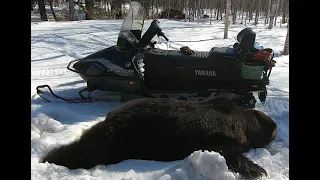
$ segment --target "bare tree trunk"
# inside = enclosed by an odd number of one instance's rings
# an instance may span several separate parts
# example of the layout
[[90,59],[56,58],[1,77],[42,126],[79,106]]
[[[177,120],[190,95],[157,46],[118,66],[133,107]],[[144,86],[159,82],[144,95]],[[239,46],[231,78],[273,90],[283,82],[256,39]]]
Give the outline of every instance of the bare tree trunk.
[[73,21],[74,19],[74,7],[73,0],[68,0],[69,2],[69,9],[70,19],[68,20]]
[[273,22],[275,15],[276,7],[275,0],[272,0],[271,11],[270,15],[270,19],[268,29],[272,29],[273,27]]
[[168,6],[167,19],[169,19],[171,6],[171,0],[168,1]]
[[282,0],[286,2],[283,3],[282,12],[282,23],[286,23],[287,21],[287,17],[286,19],[287,14],[287,10],[288,6],[287,8],[288,4],[287,5],[288,1],[286,0]]
[[227,0],[226,3],[226,7],[225,22],[224,35],[224,39],[227,39],[228,37],[228,30],[229,22],[229,18],[231,7],[230,8],[231,4],[230,0]]
[[[185,11],[186,9],[185,14],[185,22],[187,22],[187,16],[188,18],[187,12],[187,10],[189,6],[189,0],[187,0],[186,3]],[[190,14],[190,12],[188,12],[189,16]],[[190,9],[188,10],[190,11]]]
[[247,16],[248,16],[248,12],[246,12],[245,22],[245,26],[246,26]]
[[281,19],[280,17],[279,25],[281,28]]
[[277,23],[277,19],[279,8],[279,4],[281,0],[277,0],[276,10],[275,14],[274,25],[275,27]]
[[55,7],[59,7],[59,1],[57,0],[55,0],[53,4],[54,4]]
[[[111,0],[111,11],[112,17],[116,19],[121,18],[122,15],[121,12],[122,14],[121,9],[122,1],[120,0]],[[92,10],[93,8],[93,1],[92,3]],[[94,0],[89,0],[92,1]]]
[[241,0],[240,4],[240,8],[238,8],[242,10],[241,15],[241,20],[240,24],[243,24],[244,10],[244,0]]
[[145,1],[143,5],[145,10],[144,9],[146,19],[150,19],[150,1],[146,1],[146,3]]
[[41,21],[48,21],[47,13],[46,12],[45,7],[44,0],[38,0],[38,4],[40,13],[40,17]]
[[285,42],[283,53],[283,55],[288,55],[289,53],[289,24],[288,26],[287,33],[286,37]]
[[251,4],[250,2],[249,15],[249,23],[253,18],[253,11],[255,0],[252,0]]
[[197,22],[201,21],[200,20],[201,15],[201,11],[200,6],[201,0],[198,0],[198,4],[197,13]]
[[237,13],[237,7],[238,9],[237,4],[237,0],[232,0],[231,3],[232,18],[232,24],[235,24],[236,23]]
[[219,4],[217,11],[215,12],[217,13],[216,16],[216,20],[219,20],[220,9],[219,5],[220,6]]
[[243,24],[244,11],[242,11],[241,15],[242,13],[241,17],[241,21],[240,24]]
[[261,0],[257,0],[255,10],[255,20],[254,25],[257,25],[258,24],[260,12]]
[[196,10],[196,1],[194,1],[193,14],[193,20],[191,21],[195,21],[196,13],[197,13]]
[[205,0],[201,0],[201,14],[202,18],[205,13],[204,12],[204,7],[207,7],[204,1]]
[[93,5],[93,0],[85,0],[86,17],[86,20],[90,20],[93,18],[94,10],[93,12],[94,3]]
[[212,20],[212,16],[213,12],[212,14],[212,8],[210,8],[210,26],[211,24]]
[[271,9],[271,4],[272,0],[269,0],[268,5],[268,9],[265,21],[265,25],[268,24],[268,20],[270,15]]
[[159,8],[158,4],[158,0],[154,0],[157,2],[155,2],[156,10],[156,18],[158,18]]
[[57,18],[53,8],[53,0],[48,0],[48,1],[50,8],[52,14],[55,20],[56,22],[57,20]]
[[151,0],[151,18],[154,19],[154,0]]

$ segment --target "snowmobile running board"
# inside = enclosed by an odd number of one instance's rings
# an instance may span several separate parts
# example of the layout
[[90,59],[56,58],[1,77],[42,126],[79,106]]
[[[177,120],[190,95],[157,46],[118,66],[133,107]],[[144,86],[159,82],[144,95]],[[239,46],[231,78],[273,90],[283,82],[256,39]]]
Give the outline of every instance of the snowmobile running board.
[[[63,103],[84,103],[103,102],[113,102],[114,100],[97,99],[90,97],[91,92],[95,91],[94,90],[87,88],[87,87],[79,91],[79,94],[80,98],[67,99],[57,95],[54,93],[49,85],[40,85],[36,87],[37,92],[36,93],[43,99],[48,102]],[[254,108],[254,104],[256,103],[256,102],[255,98],[248,99],[248,101],[255,101],[250,103],[253,104],[253,106],[251,107],[245,104],[240,103],[239,105],[237,102],[236,102],[239,106],[246,109],[249,108]],[[152,98],[157,98],[157,97],[150,94],[159,94],[156,92],[149,94],[142,94],[143,97]],[[44,94],[44,91],[40,90],[44,88],[46,88],[49,90],[50,94],[49,96]],[[44,96],[50,97],[54,97],[56,99],[61,100],[63,101],[54,101],[49,99],[51,98],[47,98]],[[170,98],[169,96],[165,94],[161,94],[160,98]],[[86,91],[88,94],[86,98],[82,93]],[[207,91],[214,92],[218,92],[220,91],[215,91],[212,89]],[[186,99],[179,99],[178,97],[178,100],[183,100],[187,101],[187,97]],[[226,91],[222,91],[222,93],[226,93]],[[192,95],[189,97],[193,97]],[[202,92],[197,92],[200,93]],[[249,98],[251,97],[246,97]],[[198,100],[201,101],[203,100]]]

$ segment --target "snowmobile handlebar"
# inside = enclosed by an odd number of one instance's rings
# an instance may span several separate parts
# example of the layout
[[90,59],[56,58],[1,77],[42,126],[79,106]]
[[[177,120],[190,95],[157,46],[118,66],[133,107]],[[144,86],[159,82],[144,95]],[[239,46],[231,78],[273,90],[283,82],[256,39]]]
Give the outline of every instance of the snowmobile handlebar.
[[165,41],[169,41],[169,39],[165,36],[163,32],[161,30],[161,35],[158,35],[163,37],[167,40]]
[[153,20],[150,26],[146,32],[143,36],[140,41],[140,46],[144,47],[147,46],[154,36],[156,35],[164,37],[168,42],[169,40],[164,34],[158,24],[160,22],[157,20]]

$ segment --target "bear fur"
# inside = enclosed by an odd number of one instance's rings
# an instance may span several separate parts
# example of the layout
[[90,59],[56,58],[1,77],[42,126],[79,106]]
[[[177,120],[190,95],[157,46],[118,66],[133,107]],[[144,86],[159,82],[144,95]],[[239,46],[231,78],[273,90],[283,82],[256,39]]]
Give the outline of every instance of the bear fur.
[[195,151],[200,150],[206,150],[219,152],[225,158],[229,169],[242,175],[250,179],[258,178],[267,173],[264,169],[247,158],[242,154],[253,148],[258,148],[263,147],[273,141],[277,134],[277,126],[271,118],[262,112],[252,109],[244,109],[238,106],[230,100],[222,97],[216,97],[206,101],[196,102],[158,98],[144,98],[135,100],[128,102],[109,112],[105,120],[96,124],[82,134],[80,139],[68,144],[54,149],[44,156],[41,162],[48,162],[67,167],[70,169],[83,168],[88,169],[100,164],[105,165],[118,163],[124,160],[131,159],[136,159],[162,161],[170,161],[181,160],[185,158]]

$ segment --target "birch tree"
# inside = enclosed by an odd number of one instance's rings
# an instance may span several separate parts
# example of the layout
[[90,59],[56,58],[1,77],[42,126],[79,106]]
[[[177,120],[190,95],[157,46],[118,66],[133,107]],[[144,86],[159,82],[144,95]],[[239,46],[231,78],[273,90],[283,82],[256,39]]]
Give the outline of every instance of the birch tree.
[[225,21],[224,35],[224,39],[227,39],[228,37],[228,33],[229,21],[229,17],[231,8],[231,4],[230,0],[227,0],[226,2],[226,6]]
[[277,0],[276,10],[275,15],[274,22],[274,26],[276,26],[278,13],[279,11],[279,7],[280,1],[284,2],[281,0]]
[[268,29],[272,29],[273,27],[273,22],[275,15],[276,7],[275,0],[272,0],[271,9],[270,17]]

